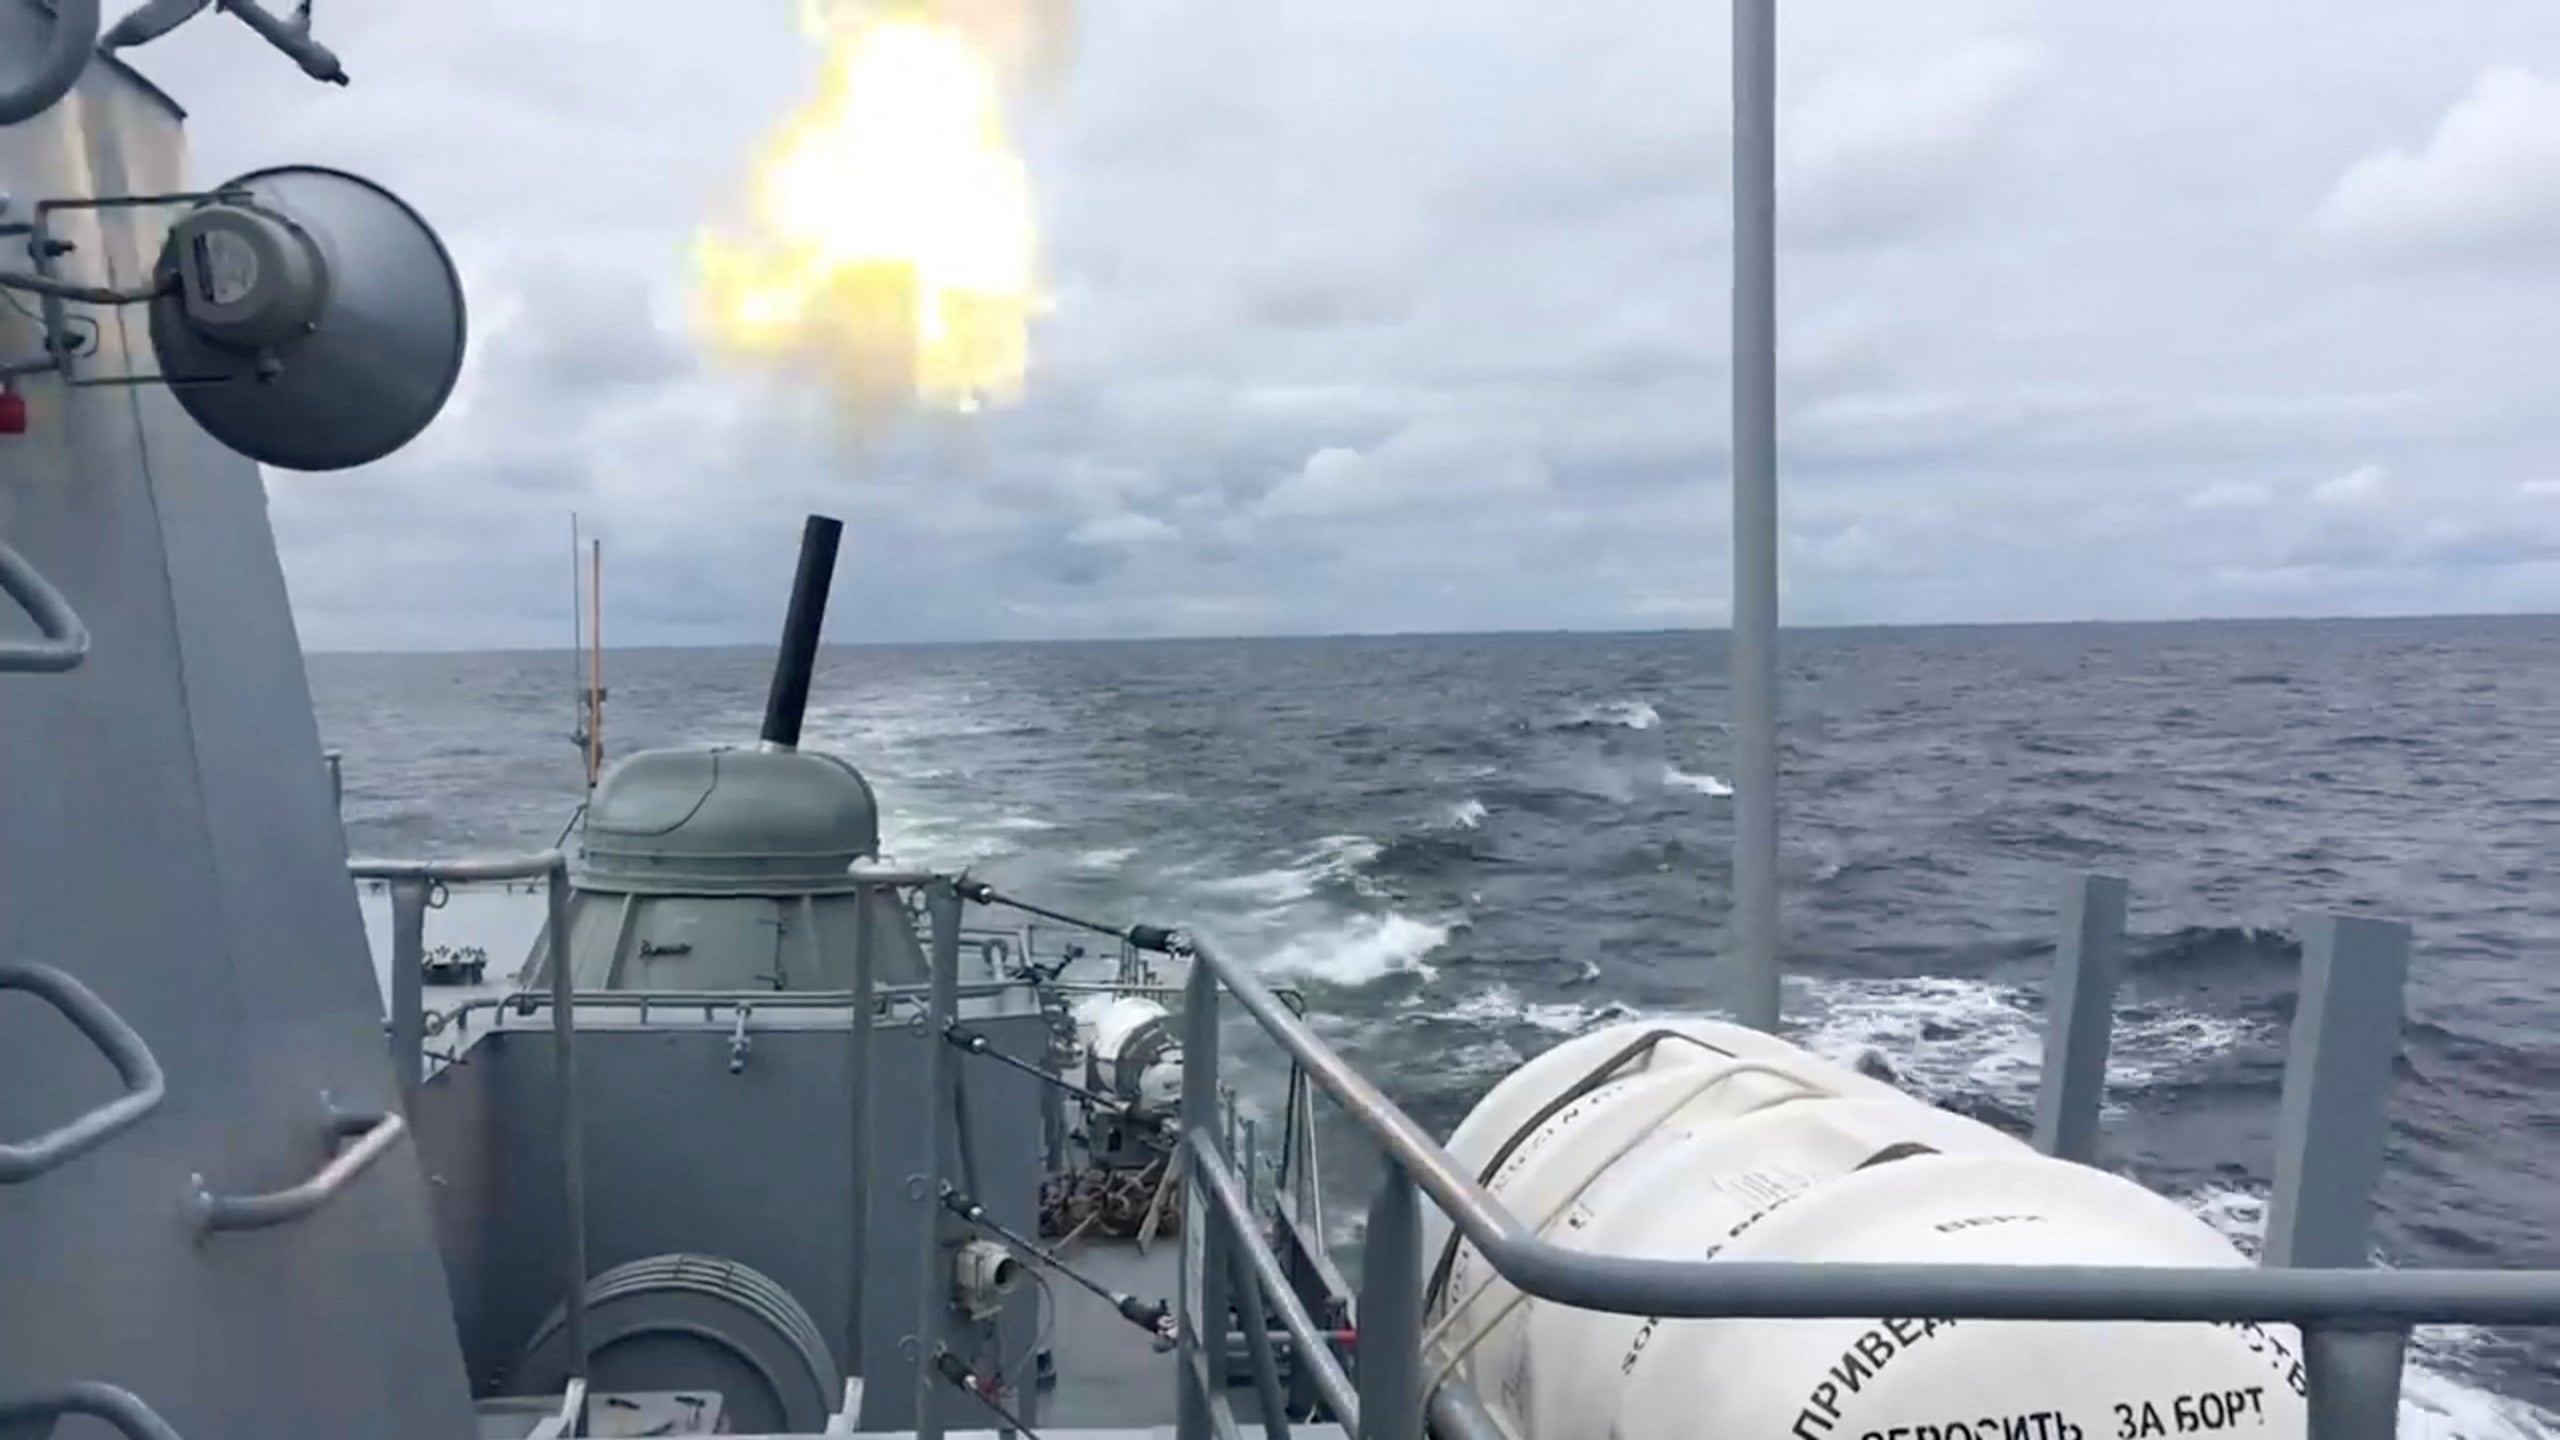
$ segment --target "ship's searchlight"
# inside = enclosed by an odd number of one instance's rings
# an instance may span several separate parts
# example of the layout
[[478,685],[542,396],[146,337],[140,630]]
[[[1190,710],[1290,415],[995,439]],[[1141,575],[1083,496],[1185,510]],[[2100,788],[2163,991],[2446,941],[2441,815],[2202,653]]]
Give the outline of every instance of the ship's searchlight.
[[432,229],[400,199],[360,177],[315,166],[256,171],[219,188],[173,223],[155,266],[149,326],[162,377],[191,418],[221,444],[268,465],[300,471],[333,471],[371,463],[407,445],[438,415],[458,380],[465,348],[466,312],[458,272]]

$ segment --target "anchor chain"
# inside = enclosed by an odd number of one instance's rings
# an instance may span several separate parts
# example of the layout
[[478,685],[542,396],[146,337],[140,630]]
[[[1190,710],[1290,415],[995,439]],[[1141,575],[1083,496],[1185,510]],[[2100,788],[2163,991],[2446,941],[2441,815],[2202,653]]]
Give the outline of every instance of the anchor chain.
[[1049,1176],[1043,1183],[1039,1201],[1039,1234],[1045,1238],[1060,1238],[1080,1231],[1115,1238],[1136,1238],[1144,1228],[1151,1208],[1157,1211],[1155,1232],[1164,1235],[1180,1234],[1182,1187],[1164,1185],[1165,1161],[1159,1160],[1137,1170],[1089,1166],[1079,1171]]

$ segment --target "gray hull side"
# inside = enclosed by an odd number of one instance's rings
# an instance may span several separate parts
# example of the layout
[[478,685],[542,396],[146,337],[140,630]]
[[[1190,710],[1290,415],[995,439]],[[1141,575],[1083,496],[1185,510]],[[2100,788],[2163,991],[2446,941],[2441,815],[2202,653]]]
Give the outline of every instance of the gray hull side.
[[[381,1108],[395,1101],[374,985],[324,770],[309,692],[256,467],[208,441],[160,386],[65,387],[49,376],[29,382],[30,434],[0,441],[0,533],[71,599],[94,638],[86,663],[64,675],[0,675],[0,751],[13,757],[0,818],[0,959],[55,964],[82,980],[142,1036],[167,1072],[166,1103],[105,1146],[0,1193],[0,1398],[87,1380],[130,1388],[193,1440],[339,1433],[442,1440],[472,1431],[467,1393],[414,1153],[400,1142],[312,1215],[274,1228],[199,1236],[187,1203],[194,1174],[227,1195],[278,1191],[314,1176],[333,1146],[323,1090],[344,1109]],[[127,71],[99,63],[64,106],[0,133],[0,182],[21,221],[38,198],[176,191],[189,183],[177,114]],[[115,1078],[85,1039],[43,1005],[0,996],[0,1141],[23,1142],[112,1097]],[[145,277],[166,210],[75,213],[62,228],[79,248],[62,262],[68,278],[130,285]],[[105,313],[87,374],[113,376],[152,368],[141,315]],[[24,53],[41,22],[29,0],[0,0],[0,52]],[[34,354],[33,327],[0,308],[0,352]],[[32,633],[13,606],[0,604],[0,635]]]

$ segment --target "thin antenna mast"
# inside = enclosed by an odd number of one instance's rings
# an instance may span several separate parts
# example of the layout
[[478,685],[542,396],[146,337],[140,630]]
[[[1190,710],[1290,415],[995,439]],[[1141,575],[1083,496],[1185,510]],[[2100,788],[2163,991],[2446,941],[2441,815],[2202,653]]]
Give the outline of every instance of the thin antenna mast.
[[577,512],[570,515],[572,535],[572,568],[573,669],[575,676],[576,721],[570,739],[579,749],[586,764],[586,784],[591,791],[596,777],[592,759],[593,683],[587,669],[588,655],[584,621],[586,603],[582,585],[581,562],[585,548]]
[[1776,708],[1778,592],[1775,318],[1775,0],[1733,0],[1733,65],[1731,461],[1733,598],[1730,637],[1734,812],[1731,919],[1732,1001],[1737,1020],[1764,1030],[1775,1030],[1780,1011]]
[[592,612],[588,633],[590,649],[589,665],[588,786],[591,791],[600,773],[603,758],[602,725],[602,707],[605,697],[601,665],[601,538],[591,540],[590,601]]

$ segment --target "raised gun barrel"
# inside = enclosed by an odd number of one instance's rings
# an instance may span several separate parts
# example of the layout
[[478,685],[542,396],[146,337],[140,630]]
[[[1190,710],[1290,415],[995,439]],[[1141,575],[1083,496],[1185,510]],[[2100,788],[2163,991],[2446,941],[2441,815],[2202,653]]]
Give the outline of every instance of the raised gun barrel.
[[761,734],[765,746],[778,749],[796,749],[801,730],[826,606],[843,527],[839,519],[811,514],[805,524],[802,545]]

